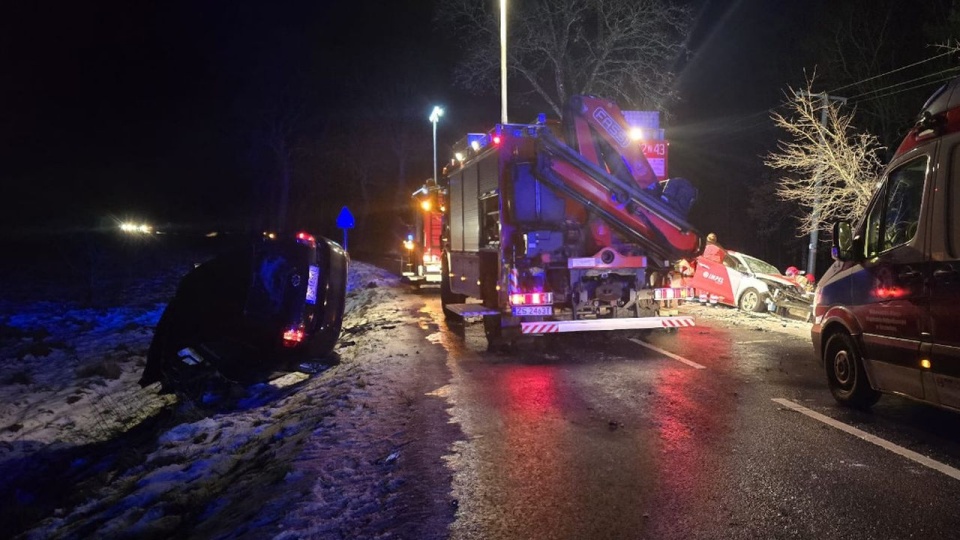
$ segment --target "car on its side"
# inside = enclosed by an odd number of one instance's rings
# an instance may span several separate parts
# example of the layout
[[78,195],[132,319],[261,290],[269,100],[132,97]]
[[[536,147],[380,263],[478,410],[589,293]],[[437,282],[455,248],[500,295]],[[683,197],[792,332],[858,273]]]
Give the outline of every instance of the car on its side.
[[275,371],[291,371],[302,362],[321,359],[331,353],[340,335],[344,310],[349,257],[340,244],[302,232],[288,235],[270,234],[250,240],[196,267],[182,279],[174,297],[167,306],[156,328],[140,383],[142,387],[159,381],[165,391],[181,391],[190,386],[202,387],[205,380],[221,377],[229,381],[244,383],[263,379]]
[[698,294],[710,296],[721,304],[737,307],[743,311],[756,312],[777,311],[788,303],[803,303],[807,297],[803,288],[794,280],[780,273],[776,267],[766,262],[738,251],[726,250],[721,263],[702,256],[697,259],[693,277],[687,284],[696,289]]

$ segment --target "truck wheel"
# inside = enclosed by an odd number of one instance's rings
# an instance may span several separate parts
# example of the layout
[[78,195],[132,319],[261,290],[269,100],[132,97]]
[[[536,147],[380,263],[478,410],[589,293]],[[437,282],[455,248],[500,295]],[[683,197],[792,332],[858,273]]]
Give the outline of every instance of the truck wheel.
[[852,337],[844,332],[838,332],[829,337],[825,349],[825,368],[828,384],[833,397],[842,405],[864,409],[868,408],[878,401],[881,394],[870,386],[863,366],[862,359],[855,342]]
[[744,311],[755,312],[762,312],[766,311],[765,297],[759,293],[755,288],[749,288],[743,292],[738,302],[739,308]]
[[442,309],[445,320],[450,321],[458,321],[463,320],[461,316],[447,309],[446,306],[450,304],[457,304],[465,302],[466,298],[464,295],[456,294],[451,291],[450,283],[448,258],[445,253],[442,257],[441,267],[440,292]]
[[534,340],[529,336],[521,335],[519,323],[516,319],[507,316],[507,322],[502,315],[485,315],[483,318],[485,335],[487,339],[488,347],[488,351],[495,352],[510,352],[524,343],[526,338],[531,338],[526,341],[535,341],[542,346],[543,340],[538,339]]
[[488,345],[488,351],[496,351],[505,348],[506,343],[503,337],[502,324],[502,317],[499,315],[483,315],[484,330]]

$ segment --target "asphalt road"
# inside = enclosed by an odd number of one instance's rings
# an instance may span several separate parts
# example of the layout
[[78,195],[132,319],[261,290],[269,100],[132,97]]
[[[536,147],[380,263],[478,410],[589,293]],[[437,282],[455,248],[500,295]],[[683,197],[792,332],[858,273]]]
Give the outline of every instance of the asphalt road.
[[813,356],[809,338],[698,318],[698,327],[671,333],[654,332],[638,340],[597,333],[564,336],[510,354],[486,352],[481,324],[443,325],[438,298],[424,295],[424,312],[438,323],[424,334],[445,353],[451,383],[440,390],[465,438],[454,443],[448,463],[454,471],[452,491],[458,505],[451,538],[818,538],[960,538],[960,516],[954,508],[960,494],[960,416],[895,397],[885,396],[871,412],[852,411],[835,405]]

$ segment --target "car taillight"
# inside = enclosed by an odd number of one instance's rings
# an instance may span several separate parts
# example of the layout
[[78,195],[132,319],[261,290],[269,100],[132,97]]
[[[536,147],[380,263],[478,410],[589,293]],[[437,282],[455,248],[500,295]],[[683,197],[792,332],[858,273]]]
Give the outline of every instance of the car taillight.
[[526,305],[553,305],[553,292],[541,292],[539,293],[520,293],[510,294],[509,297],[510,304],[515,306]]
[[316,241],[314,236],[308,233],[304,232],[297,233],[297,242],[311,247],[315,247]]
[[286,347],[294,347],[301,343],[305,336],[303,324],[289,327],[286,329],[283,335],[283,345]]

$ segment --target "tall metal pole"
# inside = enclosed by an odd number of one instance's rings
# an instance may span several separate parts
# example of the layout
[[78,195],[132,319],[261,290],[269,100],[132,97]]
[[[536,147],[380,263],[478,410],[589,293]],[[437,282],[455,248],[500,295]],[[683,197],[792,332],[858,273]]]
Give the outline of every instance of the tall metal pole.
[[501,116],[501,123],[508,124],[507,105],[507,32],[506,6],[507,0],[500,0],[500,44],[501,82],[501,101],[502,105]]
[[430,114],[429,119],[433,125],[433,179],[436,183],[438,181],[437,174],[437,147],[436,138],[437,122],[444,112],[442,108],[438,106],[435,106]]
[[[815,275],[819,235],[820,207],[820,196],[821,186],[819,172],[815,182],[815,198],[812,210],[813,226],[810,236],[810,240],[806,272],[811,275]],[[846,104],[847,99],[842,97],[830,96],[825,93],[819,94],[821,101],[821,125],[826,131],[828,122],[828,111],[829,103],[832,99]],[[807,94],[810,98],[813,95]]]

